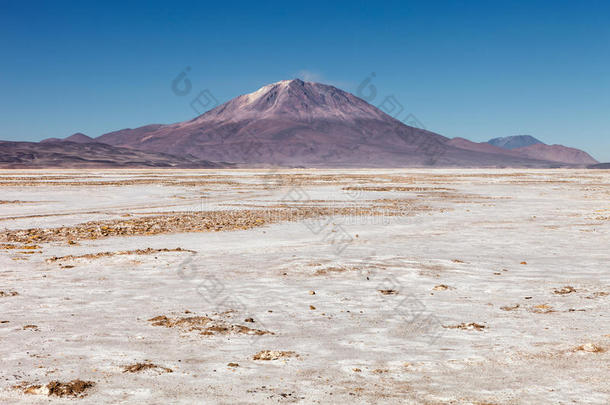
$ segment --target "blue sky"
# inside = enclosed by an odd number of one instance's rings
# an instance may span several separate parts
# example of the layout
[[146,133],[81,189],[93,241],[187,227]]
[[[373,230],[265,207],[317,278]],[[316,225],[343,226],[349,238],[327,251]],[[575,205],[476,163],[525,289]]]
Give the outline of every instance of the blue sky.
[[[303,2],[290,5],[283,2],[115,2],[69,1],[41,2],[0,0],[0,139],[31,140],[66,136],[79,131],[94,137],[118,129],[153,123],[168,123],[191,119],[196,115],[188,104],[201,90],[208,89],[220,103],[278,80],[297,77],[328,83],[355,93],[359,85],[374,72],[372,82],[378,94],[371,102],[376,105],[392,94],[408,113],[414,114],[428,129],[450,137],[462,136],[476,141],[517,134],[530,134],[549,144],[558,143],[585,149],[599,160],[610,161],[610,1],[539,1]],[[192,90],[185,96],[178,96],[170,90],[173,79],[188,66]]]

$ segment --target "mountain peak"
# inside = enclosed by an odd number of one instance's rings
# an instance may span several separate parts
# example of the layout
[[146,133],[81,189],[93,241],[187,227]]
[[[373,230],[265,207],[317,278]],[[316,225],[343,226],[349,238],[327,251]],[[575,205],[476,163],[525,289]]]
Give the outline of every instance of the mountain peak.
[[516,136],[511,136],[495,138],[491,139],[487,143],[501,148],[510,150],[514,149],[528,146],[536,144],[544,144],[544,143],[530,135],[514,135]]
[[297,86],[302,86],[306,83],[315,83],[313,82],[306,82],[298,78],[293,78],[295,79],[289,79],[281,80],[277,82],[268,84],[268,85],[262,87],[274,86],[272,85],[277,85],[292,86],[290,85]]
[[46,143],[53,142],[62,142],[66,141],[78,143],[87,143],[94,142],[96,141],[92,138],[82,133],[78,132],[78,133],[73,134],[65,138],[48,138],[41,141],[42,142]]
[[82,133],[78,132],[64,139],[64,141],[67,141],[79,143],[87,143],[94,142],[93,138],[90,137]]
[[276,82],[268,84],[251,93],[243,95],[247,97],[252,100],[257,98],[266,93],[272,90],[284,91],[290,88],[301,87],[305,86],[305,82],[297,78],[298,79],[293,79],[283,80]]
[[300,79],[291,79],[268,84],[251,93],[239,96],[232,100],[203,114],[194,120],[194,122],[225,121],[234,121],[250,119],[282,119],[297,122],[308,122],[313,119],[322,119],[346,121],[353,121],[360,119],[384,120],[389,118],[382,111],[349,93],[330,85],[313,82],[306,82]]

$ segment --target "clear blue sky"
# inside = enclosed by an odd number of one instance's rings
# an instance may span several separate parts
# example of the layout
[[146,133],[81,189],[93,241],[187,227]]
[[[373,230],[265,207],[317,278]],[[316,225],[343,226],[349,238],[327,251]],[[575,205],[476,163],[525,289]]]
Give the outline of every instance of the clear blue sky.
[[[480,142],[499,135],[530,134],[548,143],[558,143],[585,149],[602,161],[610,161],[610,1],[442,1],[300,2],[288,5],[283,2],[132,2],[55,1],[41,2],[0,0],[0,139],[39,140],[48,137],[63,137],[79,131],[95,137],[109,131],[152,123],[171,123],[195,117],[189,103],[200,90],[208,89],[221,103],[271,82],[297,77],[329,83],[355,93],[360,83],[373,72],[377,96],[371,103],[380,104],[385,96],[392,95],[427,128],[449,137],[461,136]],[[171,90],[171,82],[187,65],[193,89],[188,96],[177,96]]]

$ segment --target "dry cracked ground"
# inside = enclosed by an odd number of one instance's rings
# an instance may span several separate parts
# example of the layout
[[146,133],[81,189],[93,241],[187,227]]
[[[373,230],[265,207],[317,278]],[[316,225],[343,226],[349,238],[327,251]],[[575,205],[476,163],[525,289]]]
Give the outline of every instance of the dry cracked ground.
[[169,403],[234,404],[238,403],[529,404],[610,404],[610,171],[575,170],[258,170],[2,171],[0,179],[0,403]]

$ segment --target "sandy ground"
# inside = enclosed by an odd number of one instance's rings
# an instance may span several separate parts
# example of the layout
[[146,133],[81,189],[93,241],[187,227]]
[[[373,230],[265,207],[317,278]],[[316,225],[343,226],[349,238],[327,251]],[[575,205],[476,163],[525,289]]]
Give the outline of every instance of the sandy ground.
[[610,171],[512,170],[490,170],[80,171],[0,171],[0,403],[225,403],[545,404],[610,403]]

